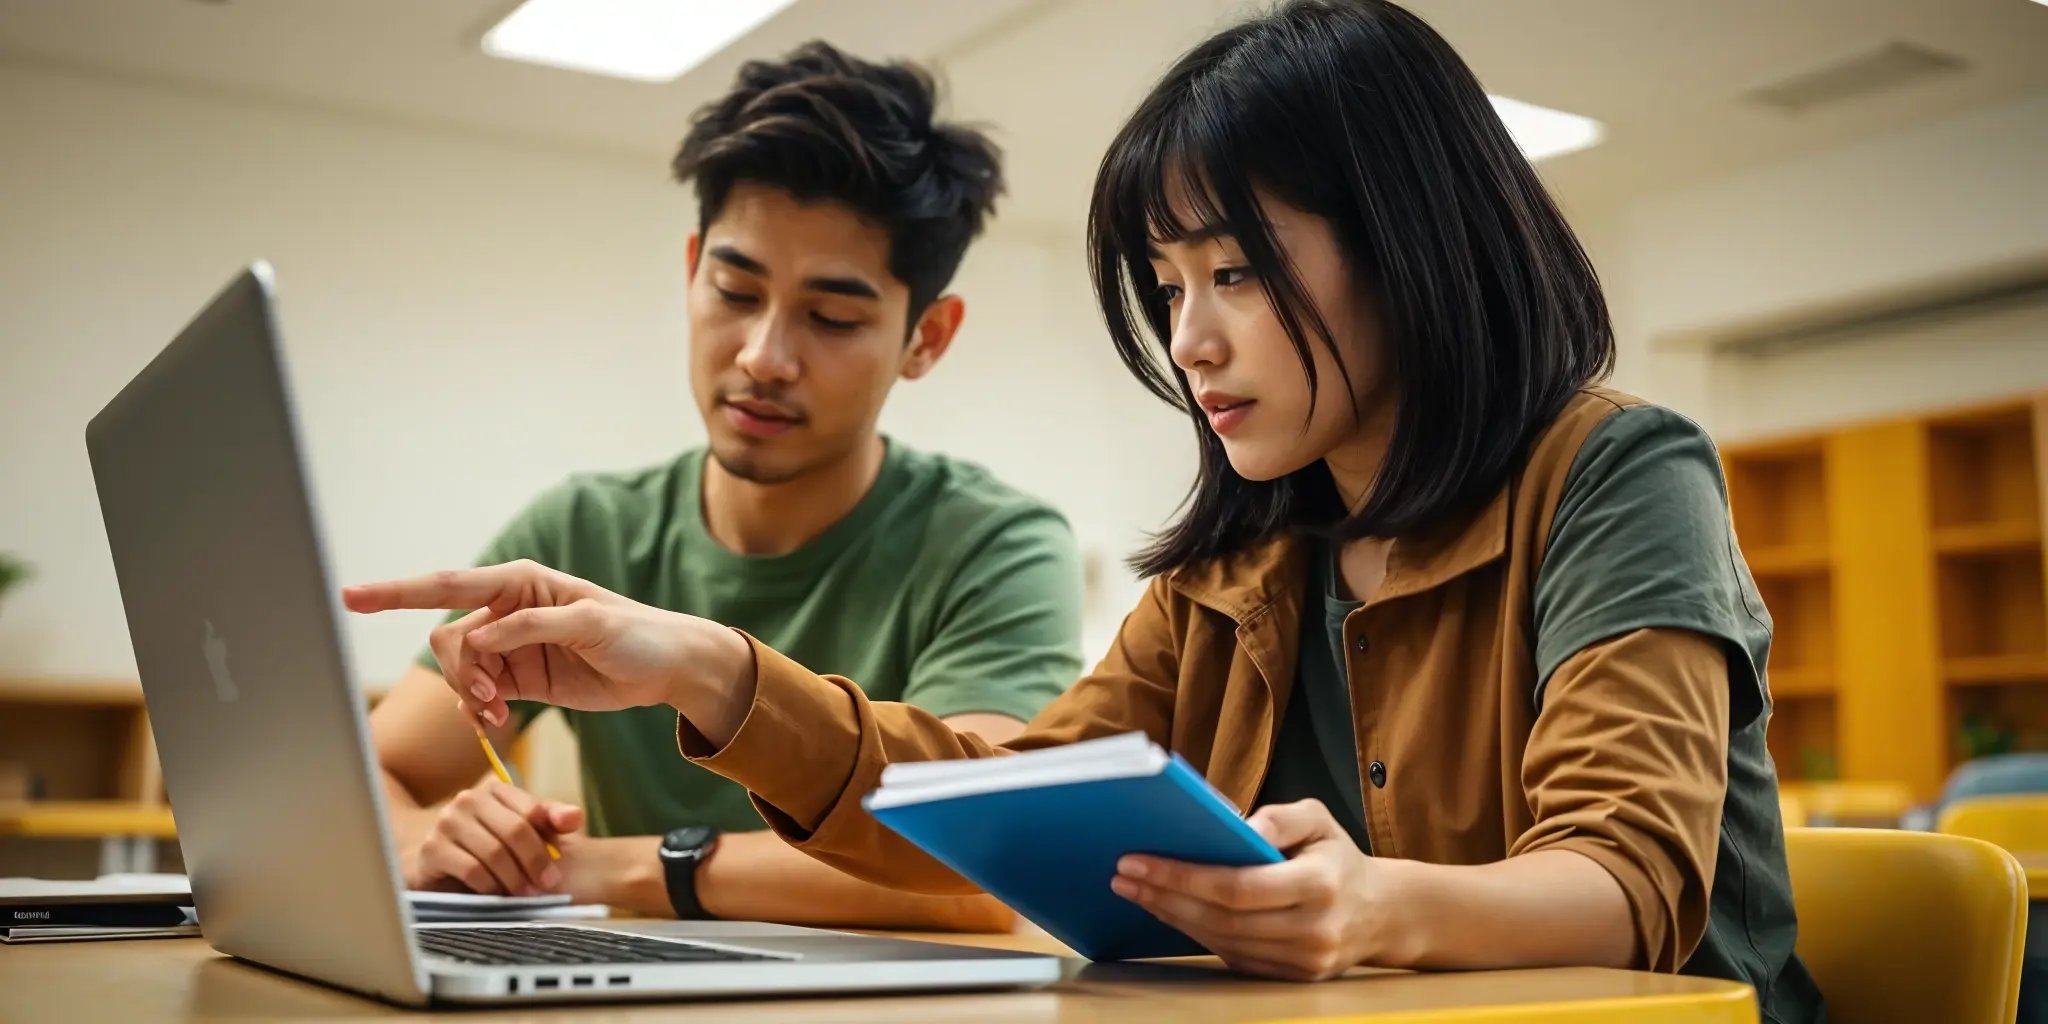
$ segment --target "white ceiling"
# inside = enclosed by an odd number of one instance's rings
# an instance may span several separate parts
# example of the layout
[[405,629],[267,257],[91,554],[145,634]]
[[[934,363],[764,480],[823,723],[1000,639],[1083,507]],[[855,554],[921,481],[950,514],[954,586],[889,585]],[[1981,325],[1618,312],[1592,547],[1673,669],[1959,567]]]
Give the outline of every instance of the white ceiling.
[[[631,155],[659,173],[695,106],[725,87],[740,59],[775,54],[809,37],[823,37],[862,55],[908,54],[934,63],[950,83],[954,115],[988,124],[1008,151],[1013,189],[1001,219],[1069,229],[1079,221],[1096,161],[1122,116],[1177,53],[1245,8],[1238,0],[802,0],[674,84],[637,84],[487,58],[476,48],[480,34],[517,4],[503,0],[0,0],[0,57],[509,135],[549,146]],[[1543,165],[1554,186],[1581,209],[2048,87],[2048,7],[2022,0],[1412,0],[1410,6],[1439,27],[1494,92],[1597,117],[1610,128],[1606,144]],[[1743,101],[1747,89],[1890,40],[1907,40],[1964,59],[1967,71],[1801,115],[1788,115]]]

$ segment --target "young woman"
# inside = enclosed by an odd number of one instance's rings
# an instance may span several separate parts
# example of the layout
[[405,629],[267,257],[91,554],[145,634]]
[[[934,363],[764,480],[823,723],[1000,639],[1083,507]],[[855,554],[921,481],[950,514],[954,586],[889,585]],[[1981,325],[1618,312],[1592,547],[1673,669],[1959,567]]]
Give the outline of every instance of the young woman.
[[1614,360],[1613,336],[1593,268],[1465,65],[1422,21],[1384,0],[1297,0],[1212,38],[1182,58],[1133,115],[1102,162],[1090,220],[1091,266],[1112,339],[1137,377],[1190,414],[1202,459],[1188,507],[1134,562],[1152,581],[1103,663],[1001,749],[908,706],[869,701],[852,681],[817,675],[732,628],[632,602],[541,566],[519,562],[349,590],[352,609],[480,608],[436,636],[448,678],[469,711],[497,723],[515,698],[590,710],[672,704],[682,753],[745,785],[785,839],[855,875],[907,889],[955,892],[967,884],[871,819],[858,804],[890,761],[986,756],[1140,729],[1188,757],[1290,860],[1237,870],[1127,857],[1112,887],[1247,972],[1312,980],[1361,964],[1444,969],[1579,964],[1707,973],[1753,984],[1769,1020],[1818,1020],[1820,996],[1798,960],[1772,766],[1766,752],[1768,619],[1734,545],[1714,447],[1678,415],[1593,386]]

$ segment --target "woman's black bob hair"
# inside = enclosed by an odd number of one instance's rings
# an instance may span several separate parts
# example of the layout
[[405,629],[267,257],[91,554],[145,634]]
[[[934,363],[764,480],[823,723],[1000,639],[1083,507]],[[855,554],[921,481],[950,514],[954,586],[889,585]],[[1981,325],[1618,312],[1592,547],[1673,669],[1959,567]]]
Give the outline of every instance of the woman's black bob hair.
[[[1611,371],[1615,346],[1607,308],[1590,260],[1470,71],[1446,42],[1418,17],[1386,0],[1294,0],[1216,35],[1181,57],[1125,124],[1100,164],[1088,222],[1090,270],[1109,332],[1125,364],[1152,392],[1189,414],[1200,444],[1199,475],[1179,517],[1131,561],[1147,577],[1237,550],[1277,530],[1328,531],[1337,538],[1410,536],[1474,510],[1501,488],[1532,442],[1572,395]],[[1386,459],[1361,508],[1344,509],[1321,462],[1272,481],[1251,481],[1235,473],[1179,373],[1164,356],[1170,328],[1147,251],[1205,228],[1219,228],[1238,244],[1296,350],[1312,394],[1318,387],[1309,344],[1323,344],[1345,365],[1345,339],[1331,336],[1259,212],[1257,189],[1326,221],[1381,321],[1398,410]]]

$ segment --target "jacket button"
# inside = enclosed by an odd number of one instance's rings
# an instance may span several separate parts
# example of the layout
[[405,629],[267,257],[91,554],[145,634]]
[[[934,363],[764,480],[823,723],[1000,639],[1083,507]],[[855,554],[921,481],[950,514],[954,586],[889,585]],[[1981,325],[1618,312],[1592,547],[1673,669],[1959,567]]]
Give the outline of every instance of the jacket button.
[[1368,766],[1368,776],[1372,784],[1377,788],[1384,788],[1387,777],[1386,767],[1383,762],[1375,760]]
[[1354,638],[1353,643],[1353,647],[1356,652],[1360,654],[1367,653],[1370,647],[1369,641],[1365,635],[1361,634]]

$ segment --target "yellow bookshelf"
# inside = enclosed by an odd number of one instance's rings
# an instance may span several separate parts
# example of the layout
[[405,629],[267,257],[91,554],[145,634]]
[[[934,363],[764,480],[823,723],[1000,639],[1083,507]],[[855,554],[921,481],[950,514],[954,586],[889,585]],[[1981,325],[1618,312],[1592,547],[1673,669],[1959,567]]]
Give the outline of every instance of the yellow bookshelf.
[[1777,627],[1770,671],[1775,707],[1770,740],[1781,776],[1789,781],[1899,783],[1921,800],[1932,796],[1955,763],[1998,749],[2048,749],[2048,556],[2044,556],[2043,491],[2048,465],[2048,396],[2025,396],[1977,407],[1864,423],[1724,448],[1732,509],[1743,553]]

